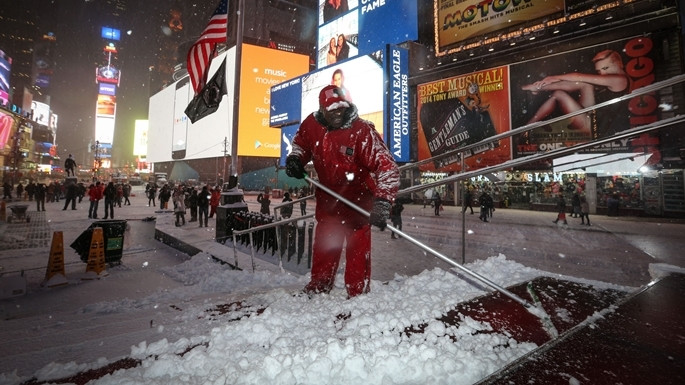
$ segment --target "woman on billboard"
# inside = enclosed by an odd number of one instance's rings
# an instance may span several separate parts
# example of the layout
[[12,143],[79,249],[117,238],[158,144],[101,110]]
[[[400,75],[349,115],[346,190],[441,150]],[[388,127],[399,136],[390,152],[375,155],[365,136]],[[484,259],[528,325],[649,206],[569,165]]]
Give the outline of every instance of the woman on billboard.
[[[596,92],[607,90],[610,95],[601,98],[608,100],[622,95],[629,89],[630,79],[625,72],[620,54],[612,50],[605,50],[596,54],[592,60],[597,74],[588,74],[575,72],[564,74],[548,76],[539,81],[524,86],[521,88],[534,94],[543,91],[552,91],[548,98],[537,110],[527,124],[544,120],[558,108],[564,115],[597,104]],[[581,114],[570,118],[569,128],[581,132],[586,133],[589,137],[592,133],[591,114]]]

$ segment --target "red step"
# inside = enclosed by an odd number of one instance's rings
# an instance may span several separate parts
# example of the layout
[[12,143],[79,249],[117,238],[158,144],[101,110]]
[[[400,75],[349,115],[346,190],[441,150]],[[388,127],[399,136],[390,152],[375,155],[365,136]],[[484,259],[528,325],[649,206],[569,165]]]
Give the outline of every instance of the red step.
[[685,274],[671,274],[652,283],[619,303],[602,317],[588,321],[520,359],[480,382],[479,384],[637,384],[685,384],[685,285]]

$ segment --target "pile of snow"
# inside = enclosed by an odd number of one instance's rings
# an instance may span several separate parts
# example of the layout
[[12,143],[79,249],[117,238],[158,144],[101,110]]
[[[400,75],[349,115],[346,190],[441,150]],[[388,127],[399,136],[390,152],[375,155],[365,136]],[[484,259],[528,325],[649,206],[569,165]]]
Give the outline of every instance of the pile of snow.
[[[131,349],[131,357],[142,360],[141,365],[102,377],[91,384],[315,384],[348,384],[357,383],[380,384],[472,384],[536,347],[533,343],[520,343],[503,334],[478,332],[491,329],[489,324],[463,319],[460,327],[448,326],[436,319],[460,303],[485,294],[488,290],[469,283],[453,271],[434,269],[411,277],[399,276],[387,283],[373,281],[369,294],[347,300],[340,275],[332,293],[309,297],[300,293],[308,278],[265,272],[234,271],[213,261],[209,255],[201,253],[184,263],[166,268],[164,272],[185,285],[140,299],[94,303],[82,309],[82,313],[121,313],[172,305],[180,308],[171,325],[155,325],[160,336],[158,341],[142,341]],[[548,273],[525,267],[501,255],[467,265],[472,270],[505,287],[523,282]],[[68,377],[89,368],[102,367],[116,358],[88,363],[51,363],[34,374],[38,381]],[[16,384],[26,380],[11,373],[0,374],[0,384]],[[172,328],[182,328],[182,338],[171,341],[163,337]],[[426,324],[424,333],[405,333],[406,328]],[[210,310],[230,303],[236,303],[231,310],[221,313]]]

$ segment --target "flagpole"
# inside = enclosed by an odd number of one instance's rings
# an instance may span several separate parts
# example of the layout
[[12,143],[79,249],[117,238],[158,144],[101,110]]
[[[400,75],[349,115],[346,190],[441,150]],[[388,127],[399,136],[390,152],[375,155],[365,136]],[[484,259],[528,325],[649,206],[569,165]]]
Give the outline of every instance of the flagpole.
[[[233,92],[233,108],[231,152],[231,162],[229,180],[237,185],[238,169],[238,139],[240,82],[241,71],[242,51],[244,24],[244,0],[238,0],[236,35],[236,45],[235,72]],[[227,42],[229,32],[227,27]]]

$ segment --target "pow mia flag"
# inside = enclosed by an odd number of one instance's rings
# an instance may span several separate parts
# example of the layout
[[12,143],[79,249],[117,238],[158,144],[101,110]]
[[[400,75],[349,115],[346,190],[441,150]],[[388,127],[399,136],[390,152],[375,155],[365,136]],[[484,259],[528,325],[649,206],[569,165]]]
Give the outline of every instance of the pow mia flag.
[[225,79],[226,67],[225,69],[225,59],[214,75],[206,84],[202,89],[200,93],[194,96],[184,112],[189,119],[193,123],[215,112],[218,108],[223,96],[227,94],[227,87]]

